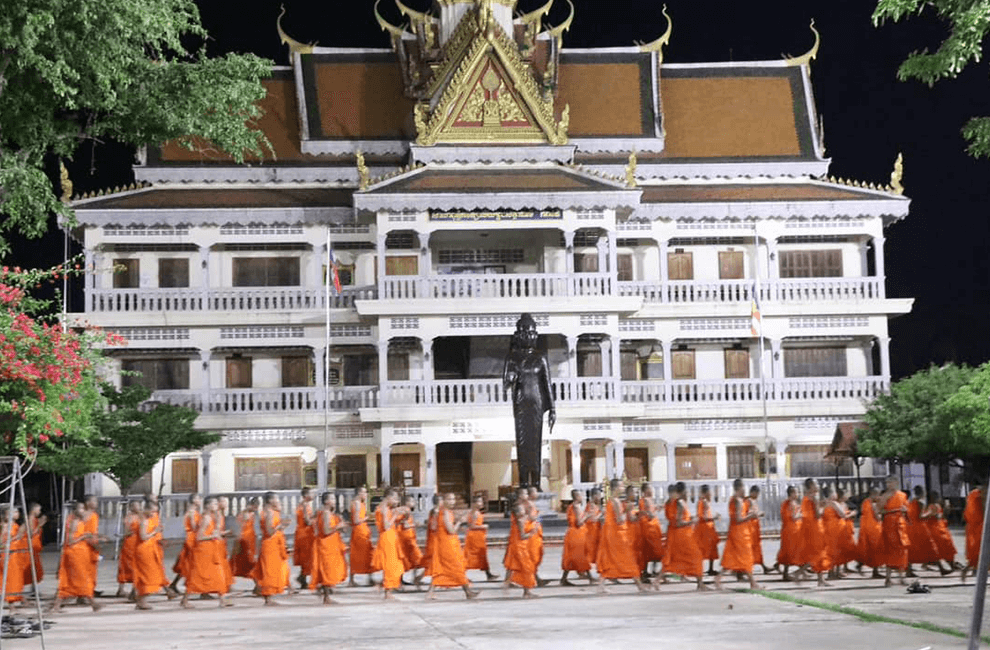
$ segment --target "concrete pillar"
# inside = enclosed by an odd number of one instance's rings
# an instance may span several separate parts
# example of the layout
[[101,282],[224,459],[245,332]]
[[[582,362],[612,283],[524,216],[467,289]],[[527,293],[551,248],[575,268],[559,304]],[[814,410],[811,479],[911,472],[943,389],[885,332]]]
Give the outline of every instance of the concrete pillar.
[[387,379],[387,369],[389,342],[388,340],[382,340],[377,343],[378,355],[378,367],[379,387],[385,386]]
[[615,459],[614,463],[615,467],[615,472],[614,476],[621,479],[625,473],[624,454],[625,442],[620,440],[614,443],[614,447]]
[[599,237],[596,245],[597,249],[598,261],[598,273],[607,273],[608,247],[608,240],[606,239],[607,233]]
[[614,448],[614,443],[610,442],[607,442],[604,447],[605,471],[605,477],[607,481],[615,477]]
[[[377,451],[371,451],[366,453],[367,481],[369,488],[375,488],[380,487],[376,484],[376,480],[378,473],[378,466]],[[384,475],[381,480],[386,481]]]
[[572,486],[581,482],[582,482],[581,471],[581,441],[571,441],[570,444],[571,459],[572,475]]
[[670,403],[672,396],[672,352],[673,342],[669,340],[662,340],[661,344],[663,351],[663,370],[664,392],[665,402]]
[[432,348],[433,340],[429,339],[419,338],[422,351],[422,377],[423,381],[433,381],[435,378],[433,360],[433,352]]
[[431,233],[417,233],[420,245],[419,266],[418,272],[420,277],[428,277],[432,275],[432,257],[430,249],[430,243]]
[[611,359],[612,355],[613,341],[607,338],[602,340],[599,344],[601,354],[602,372],[601,376],[606,377],[614,376]]
[[770,279],[779,279],[779,265],[778,242],[777,237],[768,237],[766,240],[768,252],[768,258],[767,277]]
[[208,494],[212,493],[210,475],[210,459],[212,450],[208,449],[203,449],[201,452],[201,473],[202,479],[198,491],[201,494]]
[[318,490],[321,494],[327,490],[328,481],[327,464],[327,450],[324,448],[318,450],[316,459],[317,469],[317,484]]
[[885,237],[873,237],[876,276],[879,280],[879,298],[885,298],[885,256],[884,249]]
[[565,248],[565,267],[568,278],[574,274],[574,236],[575,234],[573,230],[564,230]]
[[210,400],[209,396],[211,383],[210,378],[210,369],[211,351],[207,349],[200,349],[200,364],[201,380],[200,397],[202,404],[203,410],[206,411]]
[[390,461],[391,445],[386,444],[382,446],[381,453],[381,475],[383,484],[391,486],[391,466]]
[[618,334],[610,335],[611,350],[611,376],[617,380],[621,380],[621,341]]
[[609,273],[614,279],[617,277],[617,251],[618,247],[617,242],[617,231],[609,231],[608,236]]
[[386,267],[385,263],[386,249],[386,234],[379,234],[376,241],[377,253],[376,259],[377,271],[378,288],[379,300],[385,296],[384,288],[385,284],[385,273]]
[[669,279],[668,255],[669,251],[669,240],[663,240],[659,242],[659,256],[660,278],[661,283],[666,283]]
[[725,480],[739,477],[728,477],[727,449],[727,445],[723,443],[718,443],[716,446],[716,465],[717,471],[716,480]]
[[436,457],[436,445],[432,443],[424,444],[425,467],[426,466],[424,487],[431,488],[434,490],[438,490],[437,480]]
[[578,336],[572,336],[570,337],[565,337],[565,343],[567,347],[567,357],[568,377],[577,377],[577,350]]
[[209,296],[208,296],[210,284],[209,261],[209,246],[199,246],[200,274],[200,284],[201,298],[204,304],[203,306],[205,309],[208,302]]
[[787,477],[786,458],[786,444],[781,440],[775,440],[774,443],[776,450],[776,465],[777,471],[776,475],[779,477]]
[[92,250],[88,248],[84,251],[84,292],[96,288],[96,282],[97,276],[94,259],[94,254]]
[[782,348],[782,339],[770,339],[771,355],[771,376],[776,379],[783,378],[784,376],[784,362]]
[[326,383],[326,360],[329,356],[327,348],[321,346],[315,349],[314,352],[315,357],[314,362],[315,378],[316,376],[315,384],[318,386],[324,386]]
[[670,442],[665,442],[667,465],[667,483],[676,483],[677,477],[676,445]]
[[880,375],[888,380],[891,375],[889,348],[890,340],[889,336],[884,338],[878,338],[878,342],[880,355],[881,368]]
[[860,242],[859,246],[861,262],[861,276],[865,277],[869,275],[869,268],[868,257],[869,241],[866,239]]

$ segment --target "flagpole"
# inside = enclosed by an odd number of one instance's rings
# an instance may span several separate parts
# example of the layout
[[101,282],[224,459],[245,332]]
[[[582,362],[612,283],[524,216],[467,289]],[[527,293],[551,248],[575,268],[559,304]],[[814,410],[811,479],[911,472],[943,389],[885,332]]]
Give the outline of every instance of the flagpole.
[[[758,321],[759,363],[760,383],[760,389],[762,405],[765,453],[765,464],[766,499],[770,498],[771,483],[770,474],[770,441],[768,417],[768,403],[766,387],[765,358],[765,345],[762,312]],[[754,225],[755,262],[754,303],[759,305],[761,256],[758,231]]]
[[320,489],[325,492],[328,488],[328,469],[327,452],[329,444],[330,400],[330,387],[329,380],[330,376],[331,344],[331,295],[330,291],[331,279],[333,273],[331,255],[331,229],[328,223],[326,231],[326,251],[325,255],[326,269],[324,280],[325,288],[325,355],[323,367],[324,371],[324,432],[321,463],[318,469],[321,481]]

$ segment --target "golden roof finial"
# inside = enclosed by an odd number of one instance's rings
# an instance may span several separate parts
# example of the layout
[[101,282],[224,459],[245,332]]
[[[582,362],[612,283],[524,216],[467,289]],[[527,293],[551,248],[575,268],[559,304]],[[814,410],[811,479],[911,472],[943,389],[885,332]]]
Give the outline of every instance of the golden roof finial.
[[903,177],[903,157],[902,153],[899,153],[895,161],[893,171],[890,178],[890,188],[896,195],[904,195],[904,187],[902,183]]
[[276,22],[277,30],[282,44],[288,46],[290,55],[295,53],[304,54],[309,54],[313,52],[314,44],[304,44],[290,37],[283,29],[281,25],[281,20],[286,12],[284,5],[281,5],[281,11]]
[[558,48],[562,45],[562,39],[563,33],[569,30],[573,21],[575,14],[575,8],[573,3],[571,0],[567,0],[571,10],[569,17],[559,25],[549,30],[550,36],[557,40]]
[[68,204],[71,200],[73,192],[73,184],[71,180],[67,169],[64,164],[60,159],[59,163],[60,175],[60,185],[62,192],[60,199],[63,203]]
[[570,108],[569,104],[565,104],[560,120],[557,124],[556,141],[554,144],[566,144],[568,141],[568,134],[570,114]]
[[366,165],[364,156],[362,151],[358,150],[356,154],[356,161],[359,179],[359,190],[363,191],[368,188],[370,180],[370,175],[368,167]]
[[634,149],[630,154],[625,172],[625,181],[628,188],[635,188],[639,185],[636,178],[637,160],[636,151]]
[[662,13],[668,22],[666,32],[656,40],[650,43],[640,45],[640,52],[652,52],[654,51],[658,53],[659,60],[662,64],[663,58],[663,47],[669,45],[672,33],[672,21],[668,13],[666,4],[663,4]]
[[528,25],[532,23],[537,23],[538,28],[541,27],[542,19],[546,14],[548,14],[555,0],[548,0],[548,2],[543,6],[531,12],[524,14],[519,18],[524,25]]
[[376,0],[374,7],[374,14],[382,30],[390,33],[393,38],[401,39],[405,30],[392,24],[385,20],[379,13],[378,8],[381,0]]
[[811,60],[816,59],[820,44],[820,35],[818,31],[815,27],[815,22],[813,17],[810,22],[810,28],[815,37],[815,41],[811,49],[803,55],[792,57],[784,56],[787,66],[799,66],[809,64]]

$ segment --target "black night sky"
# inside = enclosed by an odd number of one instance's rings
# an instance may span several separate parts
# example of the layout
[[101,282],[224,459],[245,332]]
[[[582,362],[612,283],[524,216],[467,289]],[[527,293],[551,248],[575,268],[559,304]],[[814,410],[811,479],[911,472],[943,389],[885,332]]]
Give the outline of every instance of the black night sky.
[[[807,52],[814,40],[807,23],[813,17],[823,38],[818,58],[811,66],[818,111],[823,120],[832,176],[887,183],[897,152],[905,154],[905,191],[912,199],[910,216],[887,230],[886,267],[888,297],[915,297],[914,312],[891,321],[893,375],[898,378],[930,364],[953,361],[977,364],[990,359],[990,218],[990,161],[968,158],[959,130],[969,116],[990,114],[990,70],[986,61],[968,67],[958,79],[941,82],[934,87],[896,80],[897,65],[912,50],[937,47],[948,31],[930,11],[907,22],[874,28],[870,16],[875,3],[867,0],[741,3],[725,1],[667,0],[674,31],[664,57],[667,62],[768,60]],[[372,0],[286,0],[285,30],[299,41],[342,47],[388,47],[388,40],[375,23]],[[571,30],[564,38],[564,47],[622,46],[657,38],[666,28],[659,0],[573,0],[577,11]],[[200,1],[203,23],[211,35],[210,53],[252,52],[287,65],[287,50],[280,45],[275,25],[280,3],[276,0],[244,0],[234,3]],[[109,145],[84,148],[70,167],[77,193],[132,182],[127,150]],[[18,245],[14,256],[22,263],[57,263],[61,258],[61,235],[39,244]],[[568,15],[567,0],[558,0],[547,20],[556,25]],[[390,0],[382,0],[382,13],[397,24],[401,17]],[[544,0],[519,0],[519,10],[528,11],[542,5]],[[426,9],[430,0],[405,0],[411,8]]]

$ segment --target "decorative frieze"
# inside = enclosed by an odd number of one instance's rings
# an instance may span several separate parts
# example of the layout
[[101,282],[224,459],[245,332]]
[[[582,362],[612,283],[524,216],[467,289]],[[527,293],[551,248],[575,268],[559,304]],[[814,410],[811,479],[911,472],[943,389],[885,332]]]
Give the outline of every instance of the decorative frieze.
[[580,314],[580,325],[583,327],[603,327],[608,325],[608,316],[605,314]]
[[221,226],[220,231],[221,237],[234,236],[278,236],[301,235],[304,233],[303,226],[294,224],[272,224],[268,225],[256,224],[247,225],[239,224],[229,224]]
[[587,419],[583,421],[583,431],[611,431],[613,427],[613,424],[611,420],[603,419]]
[[654,434],[659,433],[661,429],[661,425],[659,421],[645,421],[633,420],[631,421],[624,421],[622,424],[622,430],[624,434],[646,434],[644,433]]
[[749,330],[751,326],[751,319],[747,318],[690,318],[690,319],[679,319],[679,327],[681,331],[712,331],[735,330]]
[[370,337],[372,334],[372,326],[348,324],[342,325],[331,325],[331,337],[337,338]]
[[[514,328],[519,316],[515,315],[494,314],[491,315],[453,316],[449,318],[449,325],[450,329],[487,329]],[[544,327],[549,326],[549,314],[534,314],[533,317],[538,326]]]
[[645,319],[628,319],[630,320],[621,319],[619,322],[619,332],[625,333],[634,332],[654,332],[656,328],[656,321]]
[[685,431],[726,431],[758,429],[763,427],[762,421],[755,419],[706,419],[704,420],[690,420],[685,423]]
[[191,337],[189,328],[173,327],[134,327],[128,328],[115,328],[111,331],[129,341],[168,341],[187,340]]
[[869,317],[865,316],[807,316],[805,317],[793,317],[789,319],[789,324],[790,328],[795,329],[843,328],[867,327],[869,323]]
[[421,423],[409,422],[398,422],[393,425],[393,435],[399,437],[405,437],[422,436],[422,427]]
[[223,432],[224,439],[229,442],[288,442],[305,440],[307,436],[306,431],[302,429],[246,429],[242,430],[231,430]]
[[235,326],[233,327],[222,327],[220,330],[220,338],[223,340],[268,339],[304,338],[304,326]]
[[333,427],[333,438],[336,440],[368,440],[375,438],[375,430],[373,427],[361,425],[344,425]]
[[415,330],[420,328],[420,319],[417,317],[402,317],[400,318],[391,318],[390,321],[392,330]]
[[106,226],[102,228],[104,237],[109,238],[114,238],[121,237],[125,238],[136,237],[176,237],[189,235],[189,227],[185,225],[174,226],[168,226],[160,225],[158,226]]

